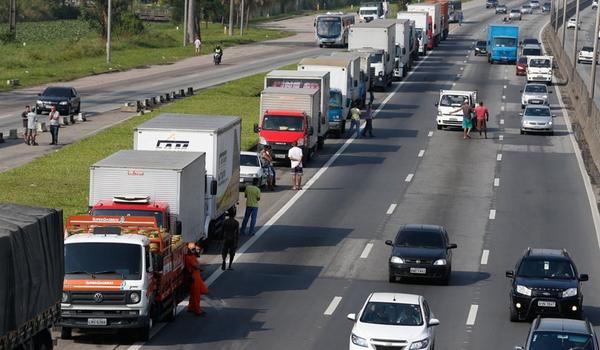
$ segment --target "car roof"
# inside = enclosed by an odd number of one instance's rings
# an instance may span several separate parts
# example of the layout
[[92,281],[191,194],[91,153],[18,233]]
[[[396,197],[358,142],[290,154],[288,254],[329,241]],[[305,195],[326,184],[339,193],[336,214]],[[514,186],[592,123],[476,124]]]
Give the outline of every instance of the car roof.
[[368,300],[370,302],[380,302],[397,303],[416,304],[420,305],[420,301],[422,297],[419,295],[414,294],[398,293],[390,293],[376,292],[371,294]]
[[[528,248],[525,254],[525,257],[537,257],[550,258],[554,260],[570,260],[568,253],[564,250],[557,249],[537,248]],[[529,105],[525,108],[543,108],[550,109],[549,106],[542,106],[538,105],[532,106]]]
[[587,321],[583,320],[570,319],[552,318],[541,318],[538,323],[535,331],[558,332],[567,332],[585,334],[591,334],[591,330],[588,326]]
[[437,225],[417,224],[405,224],[400,230],[400,232],[405,231],[418,231],[437,232],[441,232],[444,230],[442,226]]

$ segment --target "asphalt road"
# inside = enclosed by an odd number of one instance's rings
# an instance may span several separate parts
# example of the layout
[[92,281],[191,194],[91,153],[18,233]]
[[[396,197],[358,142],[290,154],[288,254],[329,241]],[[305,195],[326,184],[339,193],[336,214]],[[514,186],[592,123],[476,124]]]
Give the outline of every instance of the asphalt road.
[[[73,342],[59,342],[59,348],[249,349],[347,349],[352,323],[345,318],[349,312],[357,312],[369,293],[388,291],[424,294],[441,324],[437,331],[436,350],[474,349],[509,349],[524,342],[530,324],[509,322],[508,307],[509,281],[503,276],[527,247],[568,248],[581,272],[590,274],[590,281],[584,285],[586,315],[596,324],[600,323],[599,263],[597,234],[585,182],[570,133],[555,92],[550,103],[557,115],[555,136],[519,135],[520,90],[526,78],[515,76],[513,65],[489,65],[484,57],[473,57],[471,50],[475,40],[484,38],[487,24],[500,19],[492,10],[483,10],[483,1],[473,0],[478,6],[467,9],[464,24],[418,65],[404,82],[396,83],[392,94],[384,98],[374,123],[375,138],[331,142],[312,165],[310,182],[299,192],[272,198],[274,203],[260,221],[262,228],[254,238],[241,247],[234,271],[221,274],[214,261],[207,264],[211,294],[205,308],[209,315],[201,319],[182,312],[175,322],[162,327],[147,344],[133,344],[116,336],[77,336]],[[401,225],[408,223],[443,224],[458,247],[454,254],[452,279],[449,286],[418,284],[391,284],[387,282],[387,262],[390,249],[382,242],[393,237]],[[489,139],[463,140],[461,131],[435,130],[436,101],[440,90],[450,88],[476,90],[491,112]],[[519,22],[521,37],[537,35],[550,16],[536,13]],[[330,315],[324,314],[336,296],[340,302]]]

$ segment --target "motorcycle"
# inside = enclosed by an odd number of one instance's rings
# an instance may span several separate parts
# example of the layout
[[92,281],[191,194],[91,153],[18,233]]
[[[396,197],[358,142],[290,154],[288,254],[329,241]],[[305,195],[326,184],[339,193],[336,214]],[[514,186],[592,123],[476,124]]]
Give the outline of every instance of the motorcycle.
[[222,56],[222,52],[218,53],[216,51],[213,55],[213,60],[215,65],[219,65],[221,62]]

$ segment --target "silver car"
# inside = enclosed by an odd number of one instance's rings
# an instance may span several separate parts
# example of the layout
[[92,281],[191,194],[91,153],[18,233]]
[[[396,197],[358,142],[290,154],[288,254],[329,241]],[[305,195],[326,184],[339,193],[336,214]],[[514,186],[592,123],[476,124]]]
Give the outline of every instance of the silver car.
[[531,0],[529,5],[530,5],[532,9],[539,9],[541,5],[540,4],[539,0]]
[[553,116],[549,106],[527,105],[524,111],[520,113],[521,119],[521,126],[520,133],[525,134],[530,132],[535,133],[547,133],[550,135],[554,135],[553,124]]
[[533,10],[531,6],[529,5],[523,5],[520,10],[522,14],[532,14],[533,12]]
[[240,154],[240,187],[244,187],[246,184],[250,183],[251,184],[255,178],[258,179],[258,183],[259,187],[265,186],[266,182],[266,173],[265,173],[260,155],[256,152],[251,152],[241,151]]
[[518,9],[513,9],[510,11],[509,18],[512,20],[520,20],[522,19],[522,15],[520,10]]
[[548,88],[546,84],[534,83],[529,83],[525,85],[524,90],[519,90],[522,92],[521,101],[521,107],[522,109],[529,105],[542,105],[549,106],[549,101],[548,94],[552,92]]

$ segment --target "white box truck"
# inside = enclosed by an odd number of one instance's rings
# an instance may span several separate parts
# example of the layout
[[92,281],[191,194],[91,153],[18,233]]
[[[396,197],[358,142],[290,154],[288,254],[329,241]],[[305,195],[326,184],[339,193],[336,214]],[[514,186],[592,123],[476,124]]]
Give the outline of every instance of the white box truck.
[[375,72],[374,73],[375,78],[372,86],[384,89],[391,85],[393,79],[395,46],[395,20],[378,20],[367,23],[356,24],[350,28],[349,41],[349,50],[365,48],[383,49],[383,56],[376,55],[371,65]]
[[134,149],[139,150],[167,151],[171,150],[189,152],[204,152],[206,156],[206,165],[207,189],[205,199],[205,209],[206,217],[203,224],[209,238],[214,238],[216,233],[220,232],[227,210],[235,210],[239,197],[241,126],[241,118],[234,116],[192,115],[186,114],[163,113],[137,127],[134,132]]
[[411,34],[410,20],[406,19],[396,19],[395,48],[395,58],[396,66],[394,70],[394,77],[398,79],[406,76],[412,61],[411,54],[411,45],[412,41],[410,36]]
[[205,188],[205,154],[200,152],[160,152],[129,150],[121,150],[104,159],[93,164],[90,169],[89,204],[92,216],[150,216],[155,218],[158,226],[168,230],[175,235],[181,233],[184,242],[194,242],[207,236],[204,228],[205,214],[204,206]]
[[359,93],[360,99],[359,106],[364,107],[366,104],[366,99],[367,93],[371,90],[372,84],[371,86],[370,66],[373,55],[369,52],[347,51],[337,51],[330,54],[334,57],[339,57],[358,58],[360,63],[360,76],[358,80],[359,88]]
[[442,39],[443,30],[440,3],[428,3],[426,4],[421,3],[417,4],[407,4],[407,11],[422,11],[427,12],[431,18],[432,25],[432,29],[433,45],[435,46],[439,45],[439,44]]
[[408,19],[415,22],[415,29],[418,42],[418,53],[421,55],[426,55],[428,49],[432,46],[430,42],[429,27],[429,22],[428,20],[429,16],[427,12],[419,11],[401,11],[397,13],[397,19]]
[[291,88],[299,88],[318,89],[321,93],[321,106],[320,110],[322,118],[318,118],[320,122],[317,131],[318,137],[318,149],[322,148],[329,130],[329,123],[327,119],[329,115],[330,89],[330,73],[325,71],[302,71],[280,70],[275,70],[268,73],[265,77],[265,81],[264,88],[270,87]]

